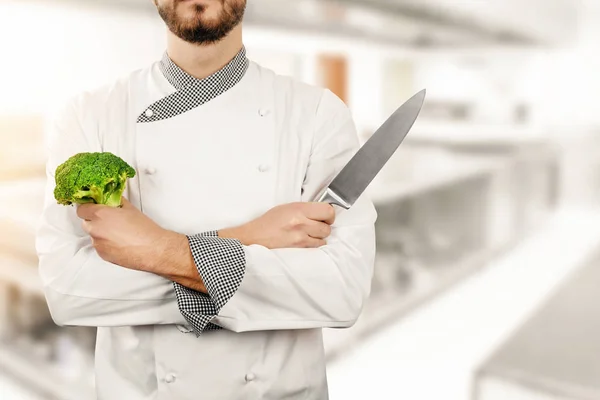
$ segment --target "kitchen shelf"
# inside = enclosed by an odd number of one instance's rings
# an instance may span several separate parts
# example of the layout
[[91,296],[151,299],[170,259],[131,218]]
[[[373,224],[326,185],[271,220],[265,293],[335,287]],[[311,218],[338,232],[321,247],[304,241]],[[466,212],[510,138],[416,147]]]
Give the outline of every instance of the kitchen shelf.
[[505,146],[520,146],[543,145],[549,142],[547,132],[533,129],[525,126],[510,124],[499,124],[499,125],[464,123],[428,123],[421,121],[411,132],[406,139],[406,144],[410,145],[417,144],[452,146],[488,146],[492,147]]
[[[403,172],[397,176],[392,176],[383,174],[375,179],[367,190],[367,194],[376,205],[395,202],[404,198],[416,196],[426,192],[452,186],[470,180],[478,179],[492,174],[507,165],[506,161],[479,157],[463,157],[453,161],[450,165],[444,166],[444,161],[438,161],[442,166],[431,171],[432,165],[412,166],[405,166],[413,171],[408,174]],[[403,166],[398,166],[397,170],[402,170]]]

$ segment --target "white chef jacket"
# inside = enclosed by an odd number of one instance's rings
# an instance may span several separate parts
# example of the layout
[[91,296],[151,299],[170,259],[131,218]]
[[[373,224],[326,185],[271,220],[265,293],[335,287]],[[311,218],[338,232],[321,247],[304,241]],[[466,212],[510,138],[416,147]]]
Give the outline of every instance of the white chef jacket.
[[[158,61],[147,68],[134,72],[113,84],[75,97],[59,114],[48,137],[47,188],[36,243],[47,301],[54,321],[60,326],[89,326],[98,328],[95,358],[97,395],[100,400],[184,399],[263,400],[323,400],[328,399],[322,328],[349,328],[355,323],[370,292],[375,252],[374,225],[377,215],[371,201],[363,194],[350,210],[337,210],[337,219],[325,246],[315,249],[268,249],[260,245],[243,246],[243,278],[209,321],[221,330],[194,331],[190,318],[184,317],[172,282],[154,274],[126,269],[100,259],[83,229],[75,208],[56,204],[53,196],[55,167],[78,152],[108,151],[120,156],[137,170],[136,177],[129,180],[124,196],[162,227],[192,236],[242,224],[285,202],[312,201],[359,148],[358,136],[347,106],[329,90],[314,87],[280,75],[251,61],[240,80],[215,98],[179,114],[149,122],[139,122],[153,113],[151,106],[184,92],[165,73],[164,65]],[[202,84],[211,84],[210,76]]]

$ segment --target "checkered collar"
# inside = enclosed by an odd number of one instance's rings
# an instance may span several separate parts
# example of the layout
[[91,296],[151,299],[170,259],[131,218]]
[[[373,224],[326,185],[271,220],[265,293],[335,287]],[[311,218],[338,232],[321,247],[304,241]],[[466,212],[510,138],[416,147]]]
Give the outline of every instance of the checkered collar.
[[249,61],[246,56],[246,50],[244,46],[231,61],[218,71],[207,77],[202,79],[195,78],[183,70],[173,62],[166,51],[159,65],[161,71],[165,77],[176,89],[180,90],[192,85],[202,85],[206,82],[210,82],[211,86],[229,86],[236,77],[243,74]]
[[231,61],[218,71],[202,79],[195,78],[176,65],[170,58],[166,52],[159,64],[160,69],[164,76],[177,91],[157,101],[146,108],[137,118],[137,123],[149,123],[171,118],[189,111],[217,97],[233,87],[244,77],[250,63],[246,55],[246,49],[243,47]]

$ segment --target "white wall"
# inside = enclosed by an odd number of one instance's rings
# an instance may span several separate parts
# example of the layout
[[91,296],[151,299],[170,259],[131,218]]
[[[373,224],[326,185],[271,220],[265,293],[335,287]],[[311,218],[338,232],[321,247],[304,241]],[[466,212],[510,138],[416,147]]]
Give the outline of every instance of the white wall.
[[[384,66],[385,59],[429,59],[429,64],[419,63],[424,67],[415,71],[415,88],[427,87],[431,98],[471,98],[477,102],[479,115],[493,121],[494,117],[501,119],[502,108],[516,98],[526,98],[534,104],[538,124],[559,128],[564,125],[600,123],[600,113],[596,112],[600,90],[600,58],[596,43],[600,36],[596,16],[584,13],[590,19],[580,33],[580,47],[557,52],[543,51],[514,57],[495,54],[493,59],[484,54],[478,55],[486,64],[483,68],[467,66],[457,58],[416,53],[388,46],[377,46],[370,43],[308,34],[302,36],[250,26],[245,29],[245,41],[251,57],[281,73],[293,75],[310,83],[315,83],[314,58],[320,51],[334,51],[350,55],[350,104],[360,125],[378,125],[387,114],[382,99],[385,85]],[[76,8],[58,3],[6,1],[0,2],[0,45],[3,51],[3,60],[0,64],[0,114],[15,113],[43,113],[76,92],[108,82],[135,69],[143,67],[160,57],[165,47],[164,25],[157,15],[132,11],[95,8]],[[512,76],[511,63],[521,63],[518,73]]]
[[[45,113],[73,94],[107,83],[138,68],[142,68],[161,57],[166,45],[164,24],[157,15],[127,9],[117,10],[113,7],[75,7],[74,3],[25,2],[5,0],[0,2],[0,45],[3,55],[0,65],[0,114],[32,114]],[[318,36],[302,37],[249,26],[244,34],[249,57],[280,73],[294,76],[311,83],[315,84],[314,58],[317,53],[326,48],[342,48],[338,39],[338,46]]]
[[40,113],[52,107],[63,99],[79,91],[111,81],[116,77],[146,65],[161,56],[165,43],[163,27],[157,18],[147,15],[141,16],[128,12],[117,12],[97,8],[75,7],[54,3],[9,1],[0,3],[0,45],[3,55],[0,65],[0,86],[3,92],[0,96],[0,113]]

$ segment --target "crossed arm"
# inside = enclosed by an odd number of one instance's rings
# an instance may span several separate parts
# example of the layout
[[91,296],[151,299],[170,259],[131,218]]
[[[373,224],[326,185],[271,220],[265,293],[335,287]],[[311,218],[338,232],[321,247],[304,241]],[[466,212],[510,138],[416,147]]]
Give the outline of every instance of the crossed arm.
[[[299,248],[317,248],[326,245],[325,238],[329,236],[335,219],[335,212],[332,206],[324,203],[297,203],[285,204],[274,208],[255,220],[238,227],[190,236],[163,229],[133,206],[127,199],[122,198],[122,209],[92,204],[78,205],[77,216],[81,219],[84,231],[90,236],[93,247],[102,260],[125,268],[154,274],[174,282],[180,310],[199,335],[217,315],[221,309],[237,291],[243,279],[247,265],[244,247],[256,245],[270,249]],[[212,323],[209,329],[217,329]]]
[[[81,206],[76,210],[55,204],[52,194],[54,167],[74,153],[98,148],[68,117],[59,126],[51,140],[47,170],[48,180],[44,210],[37,234],[36,244],[40,261],[40,271],[53,318],[59,325],[122,326],[165,324],[191,324],[197,333],[218,327],[238,332],[257,330],[351,326],[356,320],[369,293],[375,250],[374,225],[376,214],[373,205],[364,196],[349,210],[341,212],[334,221],[331,205],[307,203],[281,205],[243,226],[190,236],[164,230],[126,201],[122,209],[110,209],[100,206]],[[357,136],[349,116],[342,111],[328,119],[330,126],[323,126],[312,154],[303,189],[307,199],[321,187],[325,178],[341,168],[358,148]]]

